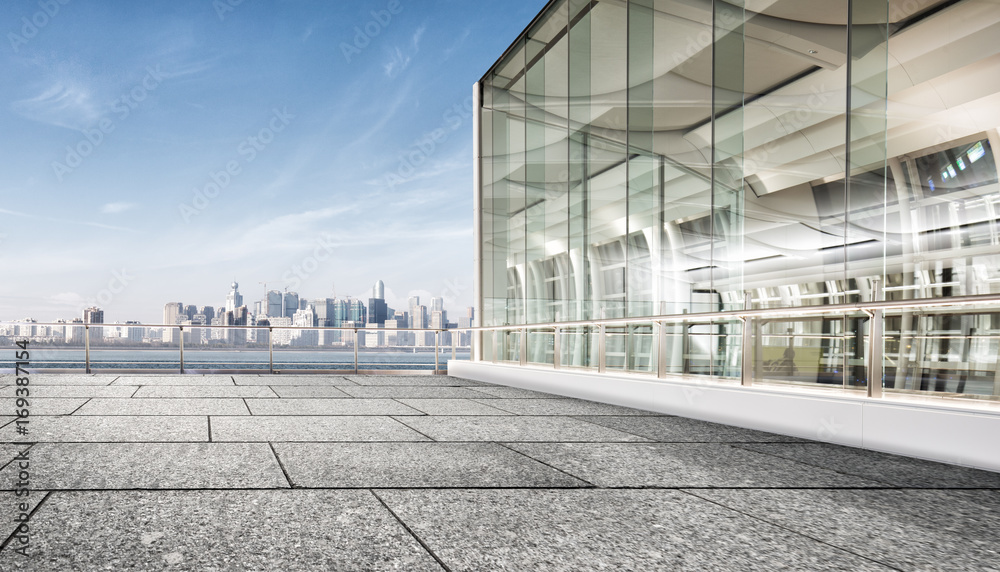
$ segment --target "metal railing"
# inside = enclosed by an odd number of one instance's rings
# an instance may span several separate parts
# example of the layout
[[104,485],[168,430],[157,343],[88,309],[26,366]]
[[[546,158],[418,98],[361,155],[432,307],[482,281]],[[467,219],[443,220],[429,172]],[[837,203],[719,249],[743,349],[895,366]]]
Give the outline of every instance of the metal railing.
[[[859,338],[867,347],[863,350],[856,348],[863,366],[850,365],[847,351],[839,351],[842,363],[838,365],[846,387],[850,371],[858,370],[857,379],[852,385],[859,389],[864,385],[869,398],[883,397],[884,369],[887,358],[885,350],[885,321],[897,311],[926,310],[929,315],[976,306],[985,307],[963,311],[967,314],[1000,314],[1000,295],[971,295],[950,298],[883,301],[817,306],[769,308],[556,322],[498,326],[480,326],[471,328],[475,342],[481,345],[477,360],[529,365],[529,334],[543,332],[553,336],[551,361],[546,364],[557,370],[567,366],[563,363],[562,334],[568,330],[584,336],[596,335],[596,358],[581,368],[604,373],[608,372],[608,347],[609,329],[641,325],[652,326],[656,360],[655,369],[643,370],[665,379],[669,374],[666,354],[668,327],[740,324],[739,333],[691,334],[685,328],[680,335],[684,338],[684,373],[687,374],[687,344],[692,336],[739,337],[739,369],[735,377],[742,386],[751,386],[757,380],[766,378],[761,372],[762,339],[767,338],[811,338],[845,344]],[[845,331],[840,334],[778,334],[761,332],[761,326],[771,322],[825,319],[858,320],[859,331]],[[906,333],[906,339],[963,340],[981,340],[1000,341],[1000,329],[997,335],[970,334],[958,335],[925,335]],[[512,348],[503,337],[516,333],[516,358],[502,359],[501,354]],[[484,359],[483,333],[493,333],[490,359]],[[995,377],[992,397],[1000,397],[1000,370]],[[627,331],[614,334],[628,336]],[[709,372],[715,361],[709,361]],[[945,364],[958,365],[949,360]]]
[[[462,333],[468,333],[470,329],[415,328],[327,327],[289,326],[247,326],[239,325],[219,326],[196,324],[114,324],[27,322],[0,322],[0,328],[50,328],[63,329],[67,338],[72,330],[82,333],[83,366],[86,373],[93,373],[95,363],[92,357],[92,330],[119,328],[125,329],[138,328],[145,330],[174,330],[178,334],[176,347],[179,370],[181,374],[197,370],[188,366],[200,363],[185,361],[185,332],[199,331],[212,332],[245,332],[254,331],[267,333],[267,347],[249,346],[199,346],[188,351],[218,351],[222,352],[243,351],[268,353],[267,372],[271,374],[277,373],[275,357],[275,332],[314,332],[347,334],[352,343],[345,343],[341,346],[294,346],[286,344],[291,350],[332,351],[353,349],[353,363],[351,369],[326,369],[294,368],[301,372],[315,371],[358,374],[371,372],[388,373],[400,371],[427,371],[414,368],[365,370],[359,358],[359,336],[376,332],[382,335],[397,335],[401,333],[433,334],[433,344],[395,345],[379,345],[366,348],[377,351],[434,350],[433,374],[446,374],[447,370],[441,368],[442,346],[442,334],[451,333],[451,359],[457,359],[460,348],[471,352],[471,348],[458,344]],[[139,347],[132,345],[110,345],[102,343],[99,350],[147,351],[172,349],[169,344],[152,347]],[[261,373],[256,369],[220,368],[208,368],[209,371],[232,373]],[[158,362],[109,362],[103,361],[96,364],[139,365]],[[57,352],[76,349],[67,344],[61,347],[44,346]],[[30,339],[30,336],[0,333],[0,337]],[[241,365],[263,365],[263,362],[246,362]],[[324,365],[320,363],[296,363],[290,365]],[[123,368],[129,371],[145,371],[141,368]],[[423,365],[402,363],[397,365]]]

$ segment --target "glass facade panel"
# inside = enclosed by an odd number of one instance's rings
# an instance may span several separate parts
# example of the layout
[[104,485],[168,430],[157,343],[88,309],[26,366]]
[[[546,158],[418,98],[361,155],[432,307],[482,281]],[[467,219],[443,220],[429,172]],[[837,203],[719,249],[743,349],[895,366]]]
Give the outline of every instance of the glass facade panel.
[[[646,0],[567,0],[552,2],[481,81],[482,152],[483,322],[485,326],[563,324],[558,345],[553,334],[533,333],[525,340],[527,362],[552,363],[558,346],[561,366],[599,369],[603,346],[605,370],[740,377],[744,353],[752,358],[752,381],[863,388],[868,382],[867,349],[882,347],[881,381],[887,390],[994,395],[1000,383],[988,380],[999,330],[992,312],[897,310],[880,319],[885,339],[868,340],[872,317],[856,310],[827,316],[794,316],[793,309],[884,300],[930,300],[969,295],[1000,294],[1000,79],[1000,2],[975,0],[715,1]],[[749,350],[742,346],[743,323],[700,317],[699,313],[788,308],[782,316],[748,320]],[[606,319],[636,319],[631,325],[606,324],[603,343],[597,325],[567,323]],[[665,321],[661,338],[649,317],[691,314],[687,323]],[[501,358],[509,360],[520,348],[503,342]]]

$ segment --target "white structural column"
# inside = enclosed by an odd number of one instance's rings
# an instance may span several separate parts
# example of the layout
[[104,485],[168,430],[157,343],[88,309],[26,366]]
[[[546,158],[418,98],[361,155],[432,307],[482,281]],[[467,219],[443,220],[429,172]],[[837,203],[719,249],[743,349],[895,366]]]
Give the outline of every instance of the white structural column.
[[[482,325],[483,306],[482,267],[483,262],[482,209],[482,184],[481,165],[482,157],[481,134],[481,87],[478,82],[473,85],[473,115],[472,119],[473,127],[473,214],[474,234],[473,238],[474,250],[473,256],[474,266],[473,294],[474,298],[474,307],[473,326],[478,327]],[[482,358],[482,331],[474,330],[471,337],[472,353],[471,359],[479,362]]]

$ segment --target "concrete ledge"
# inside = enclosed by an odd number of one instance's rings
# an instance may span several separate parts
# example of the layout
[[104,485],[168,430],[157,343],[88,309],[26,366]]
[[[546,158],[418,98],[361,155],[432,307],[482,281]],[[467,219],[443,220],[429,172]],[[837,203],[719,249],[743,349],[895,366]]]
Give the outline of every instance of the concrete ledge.
[[869,399],[862,394],[838,390],[775,386],[743,387],[732,382],[693,378],[658,379],[641,375],[596,373],[484,362],[448,361],[449,374],[462,378],[540,391],[798,437],[1000,472],[1000,404],[975,401],[967,404],[953,400],[898,398]]

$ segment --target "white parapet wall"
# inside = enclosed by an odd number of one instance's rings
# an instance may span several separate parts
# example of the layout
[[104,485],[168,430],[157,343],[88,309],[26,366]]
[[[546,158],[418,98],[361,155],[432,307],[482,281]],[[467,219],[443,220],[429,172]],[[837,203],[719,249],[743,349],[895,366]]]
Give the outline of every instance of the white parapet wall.
[[539,367],[464,361],[448,361],[448,375],[467,379],[551,393],[821,441],[1000,472],[1000,403],[983,401],[893,395],[875,400],[857,392],[821,387],[817,388],[771,385],[744,387],[732,381],[680,377],[664,379],[635,374],[605,374]]

